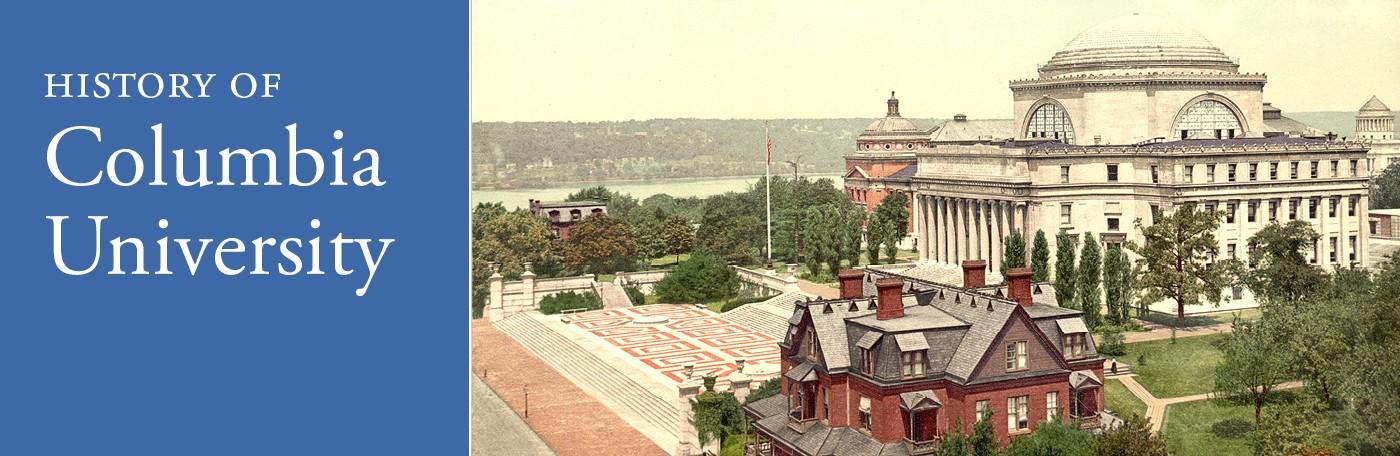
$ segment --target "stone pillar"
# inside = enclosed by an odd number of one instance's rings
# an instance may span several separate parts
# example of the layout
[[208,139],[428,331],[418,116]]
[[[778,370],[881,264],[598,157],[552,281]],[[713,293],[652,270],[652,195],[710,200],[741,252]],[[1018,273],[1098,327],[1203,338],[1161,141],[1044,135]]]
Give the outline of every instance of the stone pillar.
[[742,404],[750,392],[751,380],[747,375],[741,372],[736,372],[728,377],[730,384],[730,390],[734,395],[738,402]]
[[694,411],[691,400],[698,396],[701,385],[701,379],[691,377],[678,384],[678,405],[675,409],[679,411],[678,430],[678,446],[674,454],[678,456],[690,456],[700,454],[700,449]]
[[935,232],[936,239],[934,240],[935,248],[933,259],[937,262],[943,262],[945,257],[944,252],[948,236],[946,232],[948,225],[944,215],[945,202],[944,198],[935,196],[934,199],[934,215],[937,225],[937,229]]
[[969,257],[971,259],[983,259],[983,240],[984,234],[983,209],[982,200],[970,200],[971,203],[969,220],[972,226],[969,232],[972,236],[972,242],[970,242],[971,251]]
[[500,273],[500,264],[496,262],[491,262],[490,267],[492,274],[489,279],[489,288],[488,317],[490,321],[499,321],[505,317],[503,302],[503,277]]
[[970,206],[967,200],[960,198],[954,200],[955,208],[955,227],[954,262],[960,261],[967,258],[968,252],[968,244],[971,237],[968,231],[970,224],[968,221],[968,215],[970,211]]
[[524,265],[525,272],[521,274],[523,300],[523,304],[517,312],[523,312],[531,310],[536,310],[539,308],[535,293],[535,275],[532,271],[532,262],[525,262]]

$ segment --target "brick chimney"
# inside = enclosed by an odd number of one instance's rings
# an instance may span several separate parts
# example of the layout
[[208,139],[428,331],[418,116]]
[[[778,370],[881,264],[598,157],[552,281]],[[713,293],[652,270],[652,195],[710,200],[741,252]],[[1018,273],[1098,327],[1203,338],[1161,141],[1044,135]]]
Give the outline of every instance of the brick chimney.
[[878,305],[876,313],[877,320],[884,320],[902,317],[904,313],[902,301],[902,290],[904,283],[902,279],[896,278],[882,278],[875,282],[877,290],[878,301]]
[[1031,268],[1012,268],[1007,273],[1009,283],[1008,290],[1008,298],[1017,302],[1022,306],[1030,307],[1033,303],[1033,297],[1031,291],[1031,280],[1032,272]]
[[964,288],[977,288],[985,286],[985,272],[987,265],[987,260],[965,260],[961,263],[964,273]]
[[530,199],[529,202],[529,209],[532,214],[539,215],[543,214],[539,214],[540,200]]
[[840,284],[840,299],[850,299],[862,297],[863,289],[862,281],[864,277],[864,271],[860,269],[848,269],[839,271],[838,276]]

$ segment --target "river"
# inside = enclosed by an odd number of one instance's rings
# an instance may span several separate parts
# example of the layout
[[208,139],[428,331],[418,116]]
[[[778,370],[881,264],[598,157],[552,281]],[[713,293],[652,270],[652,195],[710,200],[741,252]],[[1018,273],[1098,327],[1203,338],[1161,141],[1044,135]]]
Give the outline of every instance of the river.
[[[649,181],[623,181],[607,183],[573,183],[558,187],[538,189],[473,190],[470,197],[472,205],[483,202],[500,202],[508,209],[528,207],[528,200],[535,199],[546,201],[563,201],[568,195],[581,189],[601,185],[619,193],[628,194],[640,201],[650,196],[663,193],[680,198],[695,196],[702,198],[731,191],[741,192],[746,190],[763,176],[745,176],[741,177],[707,178],[699,179],[661,179]],[[801,177],[812,179],[828,178],[835,180],[836,187],[841,188],[840,174],[815,174]]]

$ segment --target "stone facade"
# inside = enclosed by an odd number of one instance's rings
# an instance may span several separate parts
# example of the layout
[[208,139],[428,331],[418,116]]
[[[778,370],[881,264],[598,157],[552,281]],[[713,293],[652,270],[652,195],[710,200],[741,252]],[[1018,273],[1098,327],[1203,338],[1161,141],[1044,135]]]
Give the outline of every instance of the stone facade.
[[532,199],[528,202],[530,211],[537,216],[545,218],[550,222],[551,231],[559,240],[567,240],[569,236],[569,230],[572,225],[586,217],[607,213],[606,208],[606,203],[597,201],[559,202],[546,202]]

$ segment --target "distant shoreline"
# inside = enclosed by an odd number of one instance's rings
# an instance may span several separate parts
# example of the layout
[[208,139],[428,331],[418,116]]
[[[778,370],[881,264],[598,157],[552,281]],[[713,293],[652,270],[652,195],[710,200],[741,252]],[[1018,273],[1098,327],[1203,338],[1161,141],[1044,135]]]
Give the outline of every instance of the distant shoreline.
[[[558,182],[554,185],[499,187],[486,187],[480,186],[473,182],[470,190],[474,192],[481,191],[507,191],[544,190],[570,188],[603,186],[607,187],[611,184],[624,185],[637,185],[675,183],[707,181],[730,179],[756,179],[764,176],[760,174],[753,174],[749,175],[712,176],[702,177],[677,177],[655,178],[624,178],[603,180]],[[834,170],[830,172],[819,172],[812,174],[820,178],[835,178],[840,176],[841,170]],[[776,176],[786,176],[792,173],[772,173]]]

